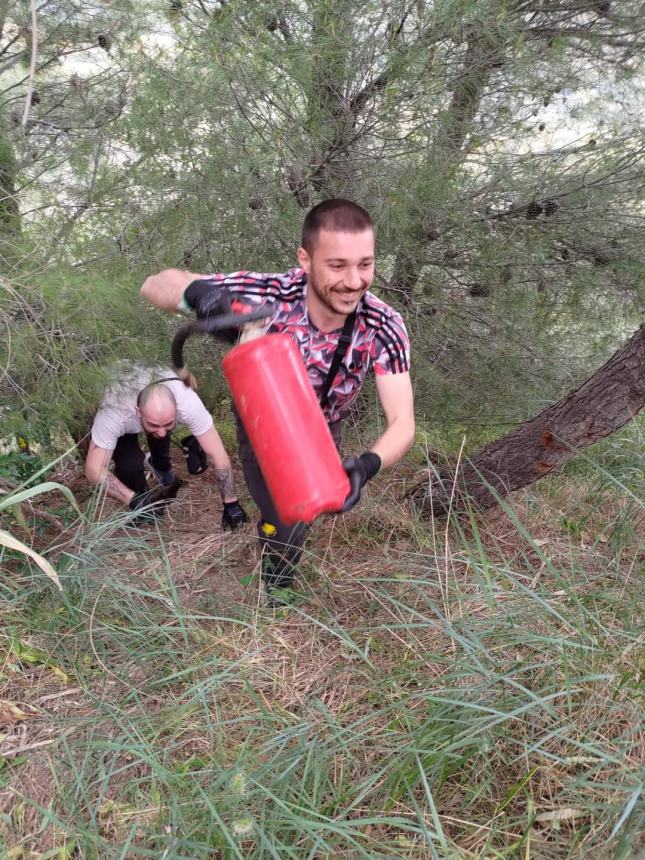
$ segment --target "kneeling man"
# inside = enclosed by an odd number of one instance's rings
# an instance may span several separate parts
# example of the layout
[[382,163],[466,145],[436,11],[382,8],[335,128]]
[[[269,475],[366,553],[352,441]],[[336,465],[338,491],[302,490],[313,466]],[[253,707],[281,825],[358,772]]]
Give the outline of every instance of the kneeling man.
[[[172,469],[170,457],[170,435],[178,423],[187,427],[192,435],[182,443],[190,473],[198,473],[206,468],[201,452],[212,462],[224,507],[222,521],[222,527],[234,529],[248,519],[237,498],[231,463],[211,417],[198,395],[166,367],[143,368],[123,362],[117,370],[118,378],[105,392],[94,420],[85,470],[88,481],[94,485],[103,484],[107,495],[121,502],[134,511],[141,511],[137,521],[151,521],[162,514],[168,500],[175,497],[180,484]],[[153,472],[160,484],[159,488],[149,489],[145,471],[146,466]],[[149,453],[145,456],[138,438],[143,432],[146,436]],[[109,472],[110,460],[114,460],[114,473]]]

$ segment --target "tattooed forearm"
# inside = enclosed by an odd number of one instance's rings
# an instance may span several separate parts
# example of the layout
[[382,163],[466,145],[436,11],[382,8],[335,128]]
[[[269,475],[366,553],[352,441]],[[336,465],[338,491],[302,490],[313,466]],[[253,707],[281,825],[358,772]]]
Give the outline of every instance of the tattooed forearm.
[[220,492],[223,501],[233,501],[237,499],[233,474],[231,468],[225,469],[216,469],[216,477]]
[[99,482],[105,491],[106,495],[123,503],[127,504],[132,496],[132,491],[120,481],[112,473],[107,472]]

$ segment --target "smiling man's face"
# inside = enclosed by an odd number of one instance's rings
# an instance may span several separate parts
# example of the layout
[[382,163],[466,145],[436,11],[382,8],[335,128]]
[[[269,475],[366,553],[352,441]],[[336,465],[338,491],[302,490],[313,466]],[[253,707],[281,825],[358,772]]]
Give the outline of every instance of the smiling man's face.
[[[302,246],[298,251],[298,260],[308,277],[308,288],[313,293],[311,297],[329,318],[336,317],[346,317],[355,310],[360,300],[371,285],[374,275],[375,253],[375,237],[372,228],[360,232],[330,231],[322,229],[318,234],[313,248],[309,254]],[[342,319],[335,320],[342,325]]]

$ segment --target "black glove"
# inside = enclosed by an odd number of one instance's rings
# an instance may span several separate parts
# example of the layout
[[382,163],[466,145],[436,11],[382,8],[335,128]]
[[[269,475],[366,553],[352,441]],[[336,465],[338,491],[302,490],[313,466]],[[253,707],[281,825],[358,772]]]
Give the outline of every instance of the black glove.
[[[220,283],[209,280],[198,280],[191,282],[183,294],[187,304],[195,310],[198,322],[197,330],[209,334],[213,337],[231,344],[237,341],[241,329],[248,324],[262,321],[267,327],[273,314],[274,303],[267,302],[257,305],[241,300]],[[189,325],[190,333],[194,333],[195,328]],[[176,366],[181,367],[181,362],[174,361]],[[186,336],[181,341],[182,347]]]
[[233,502],[225,502],[222,519],[222,528],[225,529],[236,530],[238,526],[248,522],[248,517],[244,510],[241,506],[238,501]]
[[189,474],[199,474],[205,471],[208,467],[208,459],[195,436],[192,434],[181,439],[181,446],[186,462]]
[[134,525],[140,525],[154,522],[162,516],[167,505],[171,500],[175,499],[182,482],[178,480],[169,485],[161,485],[134,496],[129,503],[130,510],[140,512],[134,517],[129,521]]
[[360,499],[362,489],[367,482],[377,474],[381,466],[381,458],[373,452],[366,452],[358,457],[354,456],[347,458],[342,461],[342,465],[349,477],[351,489],[339,513],[346,513],[356,505]]
[[[231,298],[227,289],[218,283],[207,280],[198,280],[191,282],[183,295],[187,304],[194,308],[198,319],[228,315],[232,314]],[[239,328],[233,327],[215,331],[210,334],[215,338],[230,344],[236,344],[239,334]]]

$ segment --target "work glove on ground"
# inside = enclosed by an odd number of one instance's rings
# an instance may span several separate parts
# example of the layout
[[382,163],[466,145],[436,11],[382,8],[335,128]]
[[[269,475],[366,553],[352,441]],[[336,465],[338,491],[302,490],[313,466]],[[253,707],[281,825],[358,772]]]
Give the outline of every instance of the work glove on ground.
[[225,502],[222,519],[222,529],[236,530],[239,526],[248,522],[248,516],[237,500],[234,502]]
[[133,525],[141,525],[153,523],[162,516],[168,503],[176,497],[182,482],[177,480],[172,484],[158,486],[135,495],[129,503],[130,511],[137,512],[137,516],[132,518],[130,522]]
[[199,474],[205,471],[209,465],[207,456],[199,444],[195,436],[192,434],[181,439],[181,447],[185,458],[188,471],[191,474]]
[[354,456],[346,458],[342,461],[342,465],[348,475],[350,482],[350,491],[339,513],[345,513],[352,509],[360,500],[362,490],[365,484],[378,473],[381,466],[381,458],[373,452],[366,452],[358,456]]

